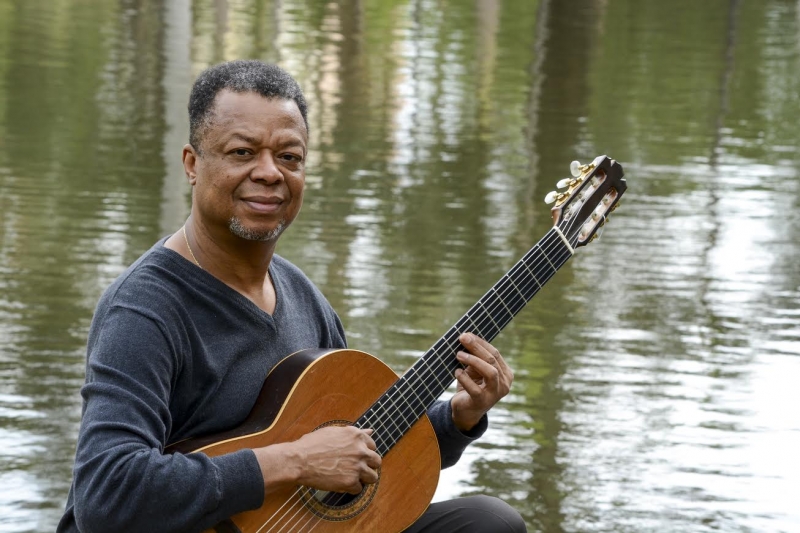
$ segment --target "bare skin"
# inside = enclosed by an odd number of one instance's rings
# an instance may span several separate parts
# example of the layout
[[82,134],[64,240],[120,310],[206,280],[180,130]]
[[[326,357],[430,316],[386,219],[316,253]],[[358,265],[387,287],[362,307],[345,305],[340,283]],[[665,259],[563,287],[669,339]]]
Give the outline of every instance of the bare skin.
[[467,351],[457,352],[457,358],[467,368],[456,370],[455,375],[458,382],[457,391],[451,400],[454,424],[462,431],[470,431],[480,420],[500,399],[508,394],[515,375],[496,348],[476,335],[469,333],[464,333],[458,338]]
[[[183,162],[187,178],[193,189],[191,214],[185,225],[168,239],[165,245],[213,275],[250,300],[265,312],[273,314],[276,303],[276,294],[268,269],[280,233],[298,214],[303,201],[308,134],[299,110],[293,100],[267,99],[254,93],[236,93],[224,90],[215,98],[213,119],[206,129],[199,149],[187,144],[183,150]],[[288,486],[303,485],[335,492],[359,493],[365,484],[376,482],[381,461],[370,429],[330,426],[306,435],[295,441],[253,449],[260,466],[266,495]],[[472,429],[489,409],[508,393],[514,375],[494,346],[473,335],[465,334],[459,338],[466,350],[457,356],[467,369],[457,371],[458,389],[451,402],[454,423],[462,432]],[[231,230],[231,218],[238,220],[239,230]]]

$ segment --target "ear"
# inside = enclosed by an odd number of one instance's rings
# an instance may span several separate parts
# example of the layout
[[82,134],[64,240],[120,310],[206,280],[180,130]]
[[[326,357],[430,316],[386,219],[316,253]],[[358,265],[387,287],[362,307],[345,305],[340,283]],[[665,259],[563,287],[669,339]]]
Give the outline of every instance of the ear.
[[198,155],[194,148],[191,144],[187,144],[183,147],[182,158],[183,164],[188,181],[190,185],[194,186],[196,182],[196,166]]

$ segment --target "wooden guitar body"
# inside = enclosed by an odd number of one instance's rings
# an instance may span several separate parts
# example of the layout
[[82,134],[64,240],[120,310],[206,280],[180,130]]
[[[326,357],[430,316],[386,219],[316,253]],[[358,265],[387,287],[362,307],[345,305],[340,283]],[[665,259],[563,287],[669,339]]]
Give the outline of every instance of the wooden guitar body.
[[[167,452],[201,452],[213,457],[247,448],[255,448],[294,440],[323,426],[353,423],[398,379],[396,373],[370,354],[353,350],[325,350],[315,349],[298,352],[282,360],[268,375],[255,406],[245,422],[232,432],[183,441],[168,447]],[[441,465],[437,439],[429,419],[425,416],[414,425],[383,459],[378,483],[366,486],[361,494],[345,505],[327,505],[314,498],[310,491],[295,487],[268,496],[261,508],[237,515],[216,527],[216,531],[251,533],[282,532],[398,532],[408,527],[426,510],[436,489]],[[342,498],[329,498],[335,502]]]

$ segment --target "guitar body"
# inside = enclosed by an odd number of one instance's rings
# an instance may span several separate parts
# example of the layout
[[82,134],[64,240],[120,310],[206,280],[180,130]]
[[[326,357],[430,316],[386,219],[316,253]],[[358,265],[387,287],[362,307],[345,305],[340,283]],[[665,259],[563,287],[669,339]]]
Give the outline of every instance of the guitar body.
[[[268,375],[255,406],[244,423],[232,431],[207,437],[182,441],[168,447],[167,452],[200,452],[212,457],[247,448],[255,448],[292,441],[325,425],[344,425],[358,419],[398,378],[388,366],[369,354],[353,350],[317,350],[298,352],[282,360]],[[367,485],[362,493],[343,506],[340,497],[333,499],[334,506],[314,498],[312,492],[294,487],[269,495],[261,508],[237,515],[216,527],[215,531],[250,533],[271,531],[292,532],[319,532],[372,531],[399,532],[411,525],[427,508],[436,490],[441,464],[437,438],[427,415],[416,423],[383,459],[378,483]]]

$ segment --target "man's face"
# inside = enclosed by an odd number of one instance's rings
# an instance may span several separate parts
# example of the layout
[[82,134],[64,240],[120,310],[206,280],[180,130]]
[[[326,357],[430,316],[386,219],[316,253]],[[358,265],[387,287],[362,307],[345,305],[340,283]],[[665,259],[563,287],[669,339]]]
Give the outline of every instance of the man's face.
[[193,203],[202,223],[210,229],[226,227],[237,236],[251,240],[275,240],[297,215],[302,204],[305,176],[305,161],[307,145],[307,131],[300,111],[292,100],[265,98],[255,93],[238,93],[226,90],[219,93],[215,100],[211,121],[202,137],[199,154],[189,147],[184,150],[184,165],[194,190]]

